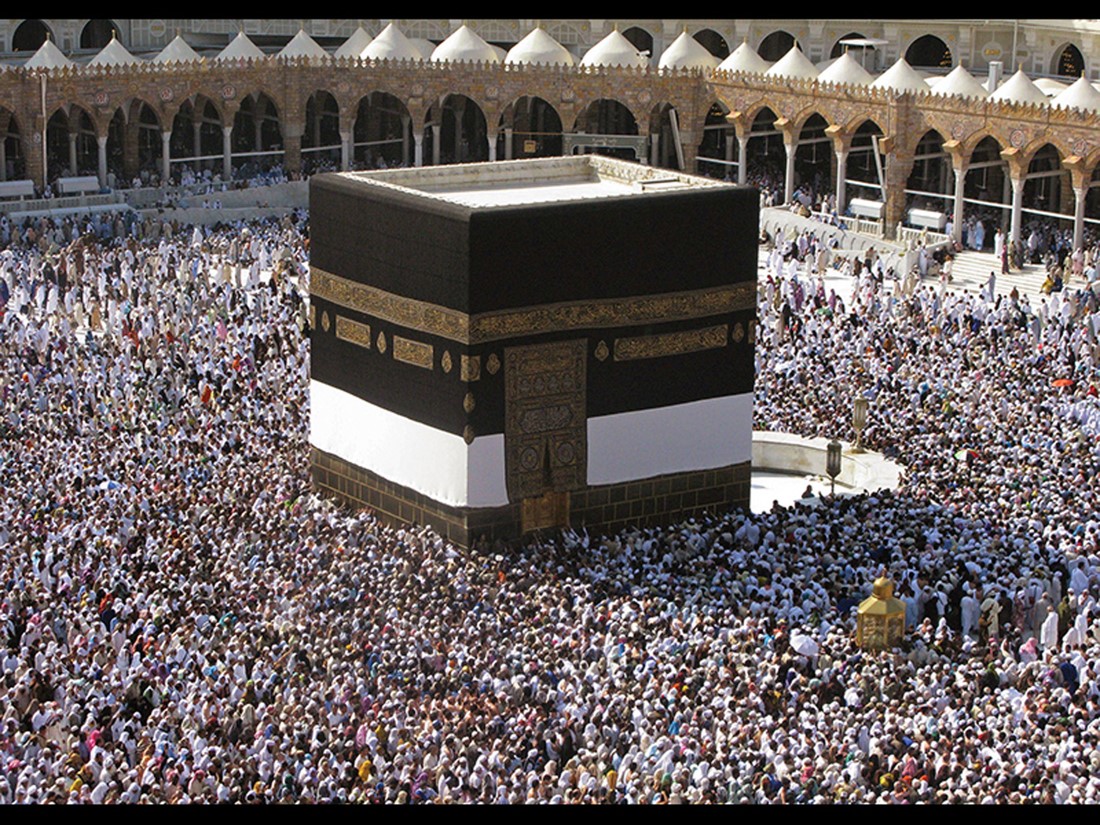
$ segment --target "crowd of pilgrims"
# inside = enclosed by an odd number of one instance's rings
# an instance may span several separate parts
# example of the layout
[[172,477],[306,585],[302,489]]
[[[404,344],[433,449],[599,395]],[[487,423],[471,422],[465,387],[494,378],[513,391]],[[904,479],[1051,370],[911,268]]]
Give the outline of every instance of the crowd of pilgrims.
[[[822,280],[816,239],[785,246],[804,266],[762,272],[756,342],[756,427],[851,439],[852,396],[863,392],[872,404],[863,442],[904,462],[902,487],[751,513],[733,509],[604,536],[581,528],[462,550],[421,525],[390,526],[311,493],[308,468],[309,278],[305,214],[241,224],[191,228],[160,219],[0,221],[0,548],[0,801],[7,803],[581,803],[1074,802],[1100,799],[1100,534],[1095,483],[1100,425],[1095,384],[1094,297],[1069,290],[1043,311],[1014,295],[954,293],[945,282],[900,285],[871,261],[836,295]],[[863,652],[854,643],[855,608],[884,571],[906,605],[907,638],[893,651]]]

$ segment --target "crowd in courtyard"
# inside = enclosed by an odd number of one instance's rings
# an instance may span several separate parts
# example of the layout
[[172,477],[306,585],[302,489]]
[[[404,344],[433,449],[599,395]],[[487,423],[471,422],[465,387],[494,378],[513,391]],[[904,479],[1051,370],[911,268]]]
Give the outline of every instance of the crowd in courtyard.
[[[755,512],[710,512],[682,522],[600,535],[581,529],[461,550],[421,525],[393,527],[315,496],[308,480],[308,233],[304,212],[282,218],[196,228],[153,218],[0,220],[0,581],[0,801],[7,803],[272,802],[467,803],[1087,802],[1100,800],[1100,526],[1098,503],[1097,299],[1082,281],[1048,298],[955,292],[948,281],[904,279],[875,257],[845,271],[814,235],[783,239],[760,277],[755,426],[850,440],[853,394],[872,402],[864,443],[906,465],[901,488]],[[872,654],[854,646],[855,607],[885,571],[906,606],[908,632],[901,648]],[[823,276],[851,273],[839,295]]]

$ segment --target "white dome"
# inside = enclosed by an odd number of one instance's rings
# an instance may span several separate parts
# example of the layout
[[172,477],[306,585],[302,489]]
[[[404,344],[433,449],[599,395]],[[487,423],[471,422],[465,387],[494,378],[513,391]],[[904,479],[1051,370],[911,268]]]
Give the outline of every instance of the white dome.
[[580,66],[612,66],[643,67],[648,64],[647,58],[638,52],[635,46],[616,29],[610,33],[590,49],[581,59]]
[[364,59],[421,60],[425,58],[418,49],[394,24],[390,23],[362,52],[360,56]]
[[419,53],[422,60],[430,60],[433,52],[436,48],[436,44],[425,38],[410,38],[409,42]]
[[[938,95],[956,95],[966,97],[975,97],[984,98],[989,94],[983,85],[979,82],[960,64],[944,77],[934,84],[934,92]],[[925,82],[932,86],[932,78]]]
[[51,39],[47,39],[23,66],[28,69],[53,69],[72,65],[72,61],[66,57]]
[[463,25],[453,33],[435,48],[430,59],[434,62],[468,62],[499,63],[500,59],[493,47],[486,42],[466,25]]
[[657,67],[663,69],[676,69],[687,68],[712,69],[717,67],[720,61],[684,30],[662,54]]
[[872,82],[872,87],[893,89],[900,92],[926,92],[931,89],[922,76],[911,67],[902,57],[885,72]]
[[1034,81],[1035,86],[1041,90],[1047,97],[1052,97],[1057,95],[1069,88],[1070,84],[1061,82],[1048,78],[1039,78]]
[[848,52],[844,52],[840,57],[832,61],[829,66],[822,70],[818,76],[819,82],[837,83],[857,85],[870,85],[874,80],[873,76],[856,61]]
[[242,30],[218,55],[216,60],[224,60],[257,59],[266,56],[248,37]]
[[818,70],[795,45],[786,54],[765,72],[768,76],[813,79],[819,76]]
[[328,58],[328,53],[301,28],[299,31],[283,49],[278,52],[277,57],[284,58]]
[[507,54],[503,62],[509,64],[542,64],[571,66],[575,65],[575,61],[571,53],[544,30],[540,28],[536,28],[516,44]]
[[1021,68],[993,92],[988,99],[992,101],[1004,101],[1035,104],[1048,102],[1046,95],[1028,78]]
[[200,60],[201,58],[178,33],[175,38],[153,59],[153,63],[187,62]]
[[334,53],[334,57],[340,58],[349,57],[358,58],[366,47],[370,45],[372,39],[368,33],[360,26],[356,30]]
[[743,41],[729,56],[719,64],[718,69],[724,71],[758,73],[763,73],[767,71],[771,64],[762,58],[758,54],[747,42]]
[[111,41],[88,63],[93,66],[120,65],[130,65],[143,62],[130,53],[116,38],[112,37]]
[[1085,110],[1100,110],[1100,94],[1083,75],[1076,81],[1052,100],[1053,104],[1068,108],[1075,108]]

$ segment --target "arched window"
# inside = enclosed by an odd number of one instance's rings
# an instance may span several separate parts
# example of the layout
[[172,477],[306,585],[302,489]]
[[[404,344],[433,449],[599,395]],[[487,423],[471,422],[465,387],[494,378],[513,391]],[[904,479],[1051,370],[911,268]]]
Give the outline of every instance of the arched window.
[[644,29],[637,27],[632,27],[623,32],[623,36],[640,52],[644,52],[652,57],[653,45],[653,36]]
[[863,39],[866,37],[862,34],[857,32],[850,32],[839,39],[834,45],[830,53],[830,58],[833,59],[838,58],[843,55],[845,51],[848,47],[842,45],[841,41],[855,39]]
[[91,19],[84,27],[80,36],[80,49],[101,49],[109,43],[117,28],[111,20],[105,19]]
[[14,32],[12,40],[12,51],[35,51],[53,34],[50,30],[41,20],[29,19],[20,24]]
[[1085,72],[1085,62],[1081,52],[1073,43],[1067,43],[1064,48],[1057,52],[1052,62],[1052,73],[1063,76],[1075,78],[1079,77]]
[[727,42],[724,37],[717,32],[711,29],[704,29],[695,33],[693,36],[710,54],[722,60],[729,56],[730,52]]
[[788,53],[795,44],[794,36],[785,31],[780,30],[772,33],[765,37],[757,51],[762,59],[773,62],[778,60]]
[[925,35],[914,41],[909,47],[905,55],[905,59],[911,66],[918,67],[951,68],[952,64],[952,55],[950,50],[942,39],[933,35]]

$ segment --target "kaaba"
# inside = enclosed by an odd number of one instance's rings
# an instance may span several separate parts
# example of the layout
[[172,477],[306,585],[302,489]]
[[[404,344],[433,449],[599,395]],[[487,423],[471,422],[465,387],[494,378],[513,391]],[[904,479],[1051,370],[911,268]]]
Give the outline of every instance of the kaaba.
[[631,525],[662,525],[706,511],[749,506],[759,197],[753,189],[595,155],[584,156],[316,175],[310,182],[311,239],[311,472],[316,488],[372,510],[390,523],[426,523],[461,546],[564,526],[607,532]]

